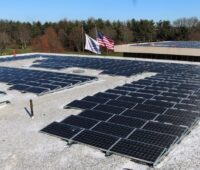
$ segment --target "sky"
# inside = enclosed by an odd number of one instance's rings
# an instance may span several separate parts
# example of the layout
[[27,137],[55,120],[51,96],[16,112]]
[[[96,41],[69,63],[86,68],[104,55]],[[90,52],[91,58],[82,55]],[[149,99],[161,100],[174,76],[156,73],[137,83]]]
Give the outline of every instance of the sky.
[[151,19],[155,21],[164,20],[168,20],[172,21],[178,18],[186,17],[190,17],[197,16],[200,20],[200,0],[0,0],[0,19],[4,19],[22,21],[30,21],[28,22],[39,21],[44,22],[48,21],[55,22],[63,19],[74,20],[82,20],[90,18],[99,18],[113,20],[128,20],[133,18],[138,19]]

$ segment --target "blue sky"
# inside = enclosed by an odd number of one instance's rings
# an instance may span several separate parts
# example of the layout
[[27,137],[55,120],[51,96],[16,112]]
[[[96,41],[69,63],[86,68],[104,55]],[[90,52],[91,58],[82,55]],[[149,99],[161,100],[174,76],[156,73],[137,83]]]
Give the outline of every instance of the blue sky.
[[178,18],[183,17],[190,17],[195,16],[200,18],[200,0],[0,0],[0,19],[4,19],[24,21],[38,21],[38,20],[43,22],[48,21],[58,21],[65,18],[70,20],[81,19],[86,19],[90,17],[106,19],[115,20],[125,20],[134,18],[137,19],[152,19],[156,21],[167,19],[172,21]]

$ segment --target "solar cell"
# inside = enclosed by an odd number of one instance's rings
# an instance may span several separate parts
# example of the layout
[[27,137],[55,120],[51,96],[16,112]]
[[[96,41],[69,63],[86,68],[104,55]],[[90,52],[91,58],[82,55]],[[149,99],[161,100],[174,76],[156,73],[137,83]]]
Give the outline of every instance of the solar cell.
[[145,120],[134,118],[124,116],[120,116],[116,115],[110,119],[109,122],[122,125],[131,127],[135,128],[139,128],[143,126],[146,122]]
[[94,126],[94,125],[98,123],[98,121],[96,120],[83,117],[77,116],[71,115],[73,116],[70,116],[63,120],[62,123],[69,125],[75,126],[77,127],[89,129]]
[[111,99],[115,99],[119,97],[120,95],[113,94],[98,92],[100,93],[95,94],[94,97],[102,98]]
[[99,148],[103,150],[108,150],[118,139],[118,137],[113,136],[97,132],[89,130],[85,130],[73,138],[74,141],[89,145],[95,147]]
[[103,104],[109,101],[109,99],[97,97],[92,96],[88,96],[82,99],[82,100],[90,102],[98,103]]
[[125,95],[129,93],[129,92],[119,90],[115,89],[110,89],[104,92],[108,93],[121,95]]
[[188,111],[181,110],[177,109],[170,109],[166,111],[165,114],[168,115],[180,117],[187,117],[185,118],[189,117],[196,118],[196,117],[200,117],[200,114],[196,112]]
[[143,103],[145,104],[152,105],[161,107],[170,108],[175,105],[174,104],[174,103],[167,102],[155,100],[148,100]]
[[80,100],[76,100],[70,103],[65,106],[64,105],[64,109],[72,108],[81,109],[91,109],[98,105],[97,103],[91,102]]
[[130,117],[132,117],[148,120],[152,120],[158,115],[153,113],[137,110],[126,110],[122,115]]
[[127,96],[121,96],[116,100],[121,101],[126,101],[134,103],[142,103],[146,100],[145,99],[133,97]]
[[166,123],[170,123],[175,125],[179,125],[191,127],[195,122],[196,124],[196,119],[187,117],[187,118],[176,117],[174,116],[163,115],[159,115],[156,119],[157,121]]
[[119,114],[121,113],[126,109],[124,108],[114,106],[106,105],[101,105],[101,104],[97,106],[92,110],[95,110],[100,111],[112,114]]
[[92,129],[92,130],[107,134],[112,135],[119,137],[125,137],[135,129],[129,127],[120,125],[107,122],[102,122],[100,123]]
[[110,105],[123,108],[129,108],[130,109],[134,107],[135,105],[136,107],[136,103],[123,101],[115,100],[111,100],[107,102],[106,105]]
[[140,93],[134,92],[136,93],[130,93],[127,95],[134,97],[140,98],[149,99],[153,97],[154,96],[150,94]]
[[143,128],[143,129],[151,131],[163,133],[176,136],[180,137],[188,130],[187,128],[178,126],[165,124],[156,122],[148,122]]
[[179,98],[174,97],[160,96],[154,96],[153,100],[154,99],[157,100],[166,101],[178,103],[182,100]]
[[175,143],[178,138],[176,136],[163,134],[163,133],[154,132],[141,129],[136,129],[129,137],[128,139],[141,142],[144,143],[145,143],[158,146],[166,148],[168,148],[173,144]]
[[41,130],[41,132],[49,134],[55,136],[59,137],[63,139],[69,139],[71,138],[82,130],[81,128],[76,127],[64,124],[62,123],[54,122],[52,123]]
[[153,113],[160,114],[165,113],[163,112],[167,109],[165,108],[156,106],[144,104],[139,104],[135,107],[133,108],[136,110],[140,110]]
[[82,112],[78,115],[80,116],[89,118],[98,120],[103,121],[105,121],[114,115],[108,113],[92,110],[86,110]]
[[121,155],[131,157],[132,159],[148,163],[148,164],[153,165],[161,155],[165,152],[165,148],[162,148],[157,146],[149,145],[147,144],[134,141],[125,139],[121,139],[118,143],[111,148],[111,152],[117,153]]

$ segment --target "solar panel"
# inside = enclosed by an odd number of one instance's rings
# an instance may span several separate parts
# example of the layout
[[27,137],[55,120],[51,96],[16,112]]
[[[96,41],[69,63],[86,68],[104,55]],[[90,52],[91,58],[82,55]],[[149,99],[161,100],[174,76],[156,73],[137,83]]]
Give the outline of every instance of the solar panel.
[[[5,83],[9,85],[11,85],[10,90],[17,90],[22,92],[26,92],[33,93],[37,95],[47,94],[45,93],[50,92],[51,92],[55,90],[61,90],[62,88],[71,87],[75,85],[80,82],[83,83],[89,82],[97,79],[96,77],[82,76],[77,77],[76,75],[72,74],[60,73],[44,71],[14,68],[0,67],[1,72],[2,76],[1,75],[0,82]],[[82,80],[79,81],[75,79],[77,79],[77,78]]]
[[122,115],[130,117],[132,117],[148,120],[152,120],[158,115],[153,113],[137,110],[126,110]]
[[166,109],[165,108],[156,106],[144,104],[139,104],[135,107],[133,108],[136,110],[140,110],[153,113],[160,114],[164,113],[164,112]]
[[110,101],[106,103],[106,105],[110,105],[123,108],[129,108],[130,109],[134,107],[135,105],[136,107],[136,103],[129,102],[116,100],[110,100]]
[[101,123],[94,127],[92,130],[107,134],[112,135],[119,137],[125,137],[133,131],[134,129],[129,127],[120,125],[107,122],[101,122]]
[[176,104],[174,107],[178,109],[182,109],[192,111],[197,111],[197,113],[200,109],[200,106],[199,105],[197,106],[185,104]]
[[145,99],[132,97],[125,96],[121,96],[116,100],[121,101],[126,101],[134,103],[142,103],[146,100]]
[[102,98],[111,99],[115,99],[119,97],[119,95],[106,93],[100,93],[102,92],[95,94],[94,97]]
[[78,116],[72,116],[74,115],[70,116],[63,120],[62,123],[78,127],[83,128],[89,129],[99,122],[99,121],[92,119],[87,118]]
[[41,130],[41,132],[46,133],[51,135],[56,136],[63,139],[69,139],[73,137],[75,135],[79,133],[82,129],[77,127],[72,126],[61,123],[54,122],[52,123]]
[[153,165],[162,155],[165,151],[167,149],[156,146],[150,145],[147,144],[134,141],[125,139],[121,139],[118,143],[111,148],[111,152],[117,153],[124,156],[127,156],[135,160],[136,160],[148,163],[148,164]]
[[164,124],[156,122],[149,122],[142,128],[150,131],[151,131],[163,133],[171,135],[174,135],[180,137],[188,130],[187,128],[173,125]]
[[196,124],[196,119],[187,117],[187,118],[176,117],[174,116],[163,115],[159,115],[156,119],[156,121],[167,123],[170,123],[175,125],[179,125],[191,127],[195,122]]
[[148,100],[143,103],[145,104],[152,105],[161,107],[170,108],[175,105],[174,104],[174,103],[167,102],[155,100]]
[[181,100],[182,99],[174,97],[160,96],[154,96],[155,101],[156,100],[167,101],[172,102],[179,103]]
[[125,109],[126,108],[122,108],[108,105],[101,105],[101,104],[97,106],[92,110],[95,110],[108,113],[113,114],[118,114],[122,113]]
[[114,94],[121,95],[125,95],[129,93],[129,92],[118,90],[114,89],[110,89],[104,92]]
[[70,103],[63,107],[66,109],[69,108],[84,109],[91,109],[98,105],[99,104],[91,102],[80,100],[76,100]]
[[114,115],[108,113],[92,110],[86,110],[82,112],[78,115],[80,116],[89,118],[98,120],[103,121],[105,121]]
[[178,138],[176,136],[164,134],[162,133],[154,132],[141,129],[136,129],[129,137],[128,139],[141,142],[144,143],[145,143],[158,146],[166,148],[168,148],[177,141]]
[[115,144],[118,139],[118,137],[113,136],[97,132],[89,130],[85,130],[73,138],[74,141],[89,145],[95,147],[99,148],[103,150],[107,150],[114,144]]
[[200,117],[200,114],[196,112],[189,111],[185,111],[176,109],[170,109],[166,111],[165,114],[168,115],[180,117],[192,117],[193,118]]
[[153,97],[153,95],[142,93],[129,93],[129,96],[140,98],[149,99]]
[[31,87],[24,90],[26,92],[32,93],[39,94],[43,93],[48,92],[48,89],[39,87]]
[[107,102],[108,100],[109,102],[109,99],[97,97],[92,96],[88,96],[82,99],[82,100],[90,102],[98,103],[103,104]]
[[141,128],[146,122],[145,120],[134,118],[124,116],[120,116],[116,115],[110,119],[109,122],[122,125],[131,127],[136,128]]

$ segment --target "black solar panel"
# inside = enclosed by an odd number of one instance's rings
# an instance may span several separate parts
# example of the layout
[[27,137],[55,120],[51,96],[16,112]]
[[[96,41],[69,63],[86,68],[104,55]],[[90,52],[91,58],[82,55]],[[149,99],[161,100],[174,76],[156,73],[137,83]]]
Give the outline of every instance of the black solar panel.
[[126,101],[112,100],[110,100],[110,101],[106,103],[106,105],[110,105],[118,107],[127,108],[131,109],[132,108],[137,105],[135,104],[137,103],[134,103]]
[[195,111],[199,112],[200,110],[200,106],[199,105],[197,106],[185,104],[176,104],[174,107],[178,109],[182,109],[190,111]]
[[22,69],[16,68],[0,67],[0,72],[3,76],[1,76],[0,81],[0,82],[5,83],[9,85],[11,85],[10,90],[17,90],[23,92],[33,93],[39,95],[45,94],[45,93],[54,91],[55,90],[61,90],[62,88],[71,87],[79,83],[84,83],[92,81],[97,79],[96,77],[84,76],[79,76],[78,79],[82,79],[77,81],[77,76],[73,74],[60,73],[43,71],[35,70]]
[[119,116],[117,115],[113,117],[108,121],[116,124],[118,124],[131,127],[135,128],[139,128],[143,126],[146,122],[145,120],[134,118],[123,116]]
[[167,102],[155,100],[148,100],[143,103],[145,104],[152,105],[161,107],[170,108],[175,104],[173,103]]
[[108,134],[120,137],[125,137],[134,130],[132,129],[134,128],[132,128],[125,126],[115,124],[107,122],[101,122],[101,123],[94,127],[92,130],[107,134]]
[[167,101],[172,102],[176,102],[177,103],[181,101],[181,99],[179,98],[174,97],[160,96],[154,96],[155,101],[156,100]]
[[88,96],[82,99],[82,100],[90,102],[98,103],[103,104],[107,102],[108,100],[109,102],[109,99],[97,97],[92,96]]
[[78,127],[83,128],[89,129],[94,126],[94,125],[98,123],[98,121],[96,120],[83,117],[77,116],[73,116],[73,115],[69,117],[68,117],[62,121],[62,123]]
[[89,118],[98,120],[103,121],[105,121],[114,115],[108,113],[92,110],[86,110],[82,112],[78,115],[80,116]]
[[102,98],[111,99],[115,99],[119,97],[119,95],[106,93],[100,93],[102,92],[95,94],[94,97]]
[[136,97],[136,98],[140,98],[149,99],[153,97],[153,95],[149,94],[142,93],[138,93],[134,92],[135,93],[129,93],[129,96]]
[[91,102],[80,100],[76,100],[68,104],[64,107],[65,109],[70,108],[85,109],[91,109],[95,107],[95,106],[99,104]]
[[115,89],[110,89],[104,92],[107,93],[108,93],[120,95],[127,95],[129,92],[119,90]]
[[132,117],[148,120],[153,120],[157,115],[158,114],[143,111],[137,110],[126,110],[122,115],[130,117]]
[[168,115],[180,117],[187,117],[185,118],[189,117],[196,118],[196,117],[200,117],[200,113],[188,111],[186,111],[175,109],[170,109],[166,111],[165,114]]
[[73,137],[75,135],[81,131],[81,128],[76,127],[68,125],[61,123],[54,122],[52,123],[41,130],[41,132],[49,134],[55,136],[59,137],[63,139],[69,139]]
[[157,146],[149,145],[147,144],[134,141],[130,140],[122,139],[110,150],[113,152],[126,156],[131,157],[131,158],[136,160],[145,162],[151,164],[149,165],[153,165],[161,155],[165,152],[165,148],[162,148]]
[[187,117],[188,118],[179,117],[164,115],[159,115],[156,119],[156,121],[167,123],[170,123],[175,125],[179,125],[191,127],[195,122],[196,124],[196,119]]
[[168,148],[173,144],[175,143],[178,138],[176,136],[168,135],[161,133],[149,131],[141,129],[136,129],[129,137],[128,139],[141,142],[144,143],[150,144],[166,148]]
[[187,128],[182,127],[178,126],[165,124],[154,122],[149,122],[142,128],[144,129],[152,131],[157,132],[163,133],[171,135],[179,136],[179,137],[183,135],[187,130]]
[[162,107],[150,105],[143,104],[139,104],[133,109],[138,110],[140,110],[153,113],[160,114],[164,113],[164,112],[166,109]]
[[121,96],[116,100],[121,101],[126,101],[134,103],[142,103],[146,100],[144,99],[138,98],[125,96]]
[[113,136],[97,132],[88,130],[85,130],[82,132],[74,138],[73,139],[74,141],[89,145],[95,147],[105,150],[108,150],[118,139],[118,137]]
[[99,111],[100,111],[112,114],[118,114],[122,113],[125,109],[126,108],[122,108],[108,105],[98,105],[98,106],[93,109]]

